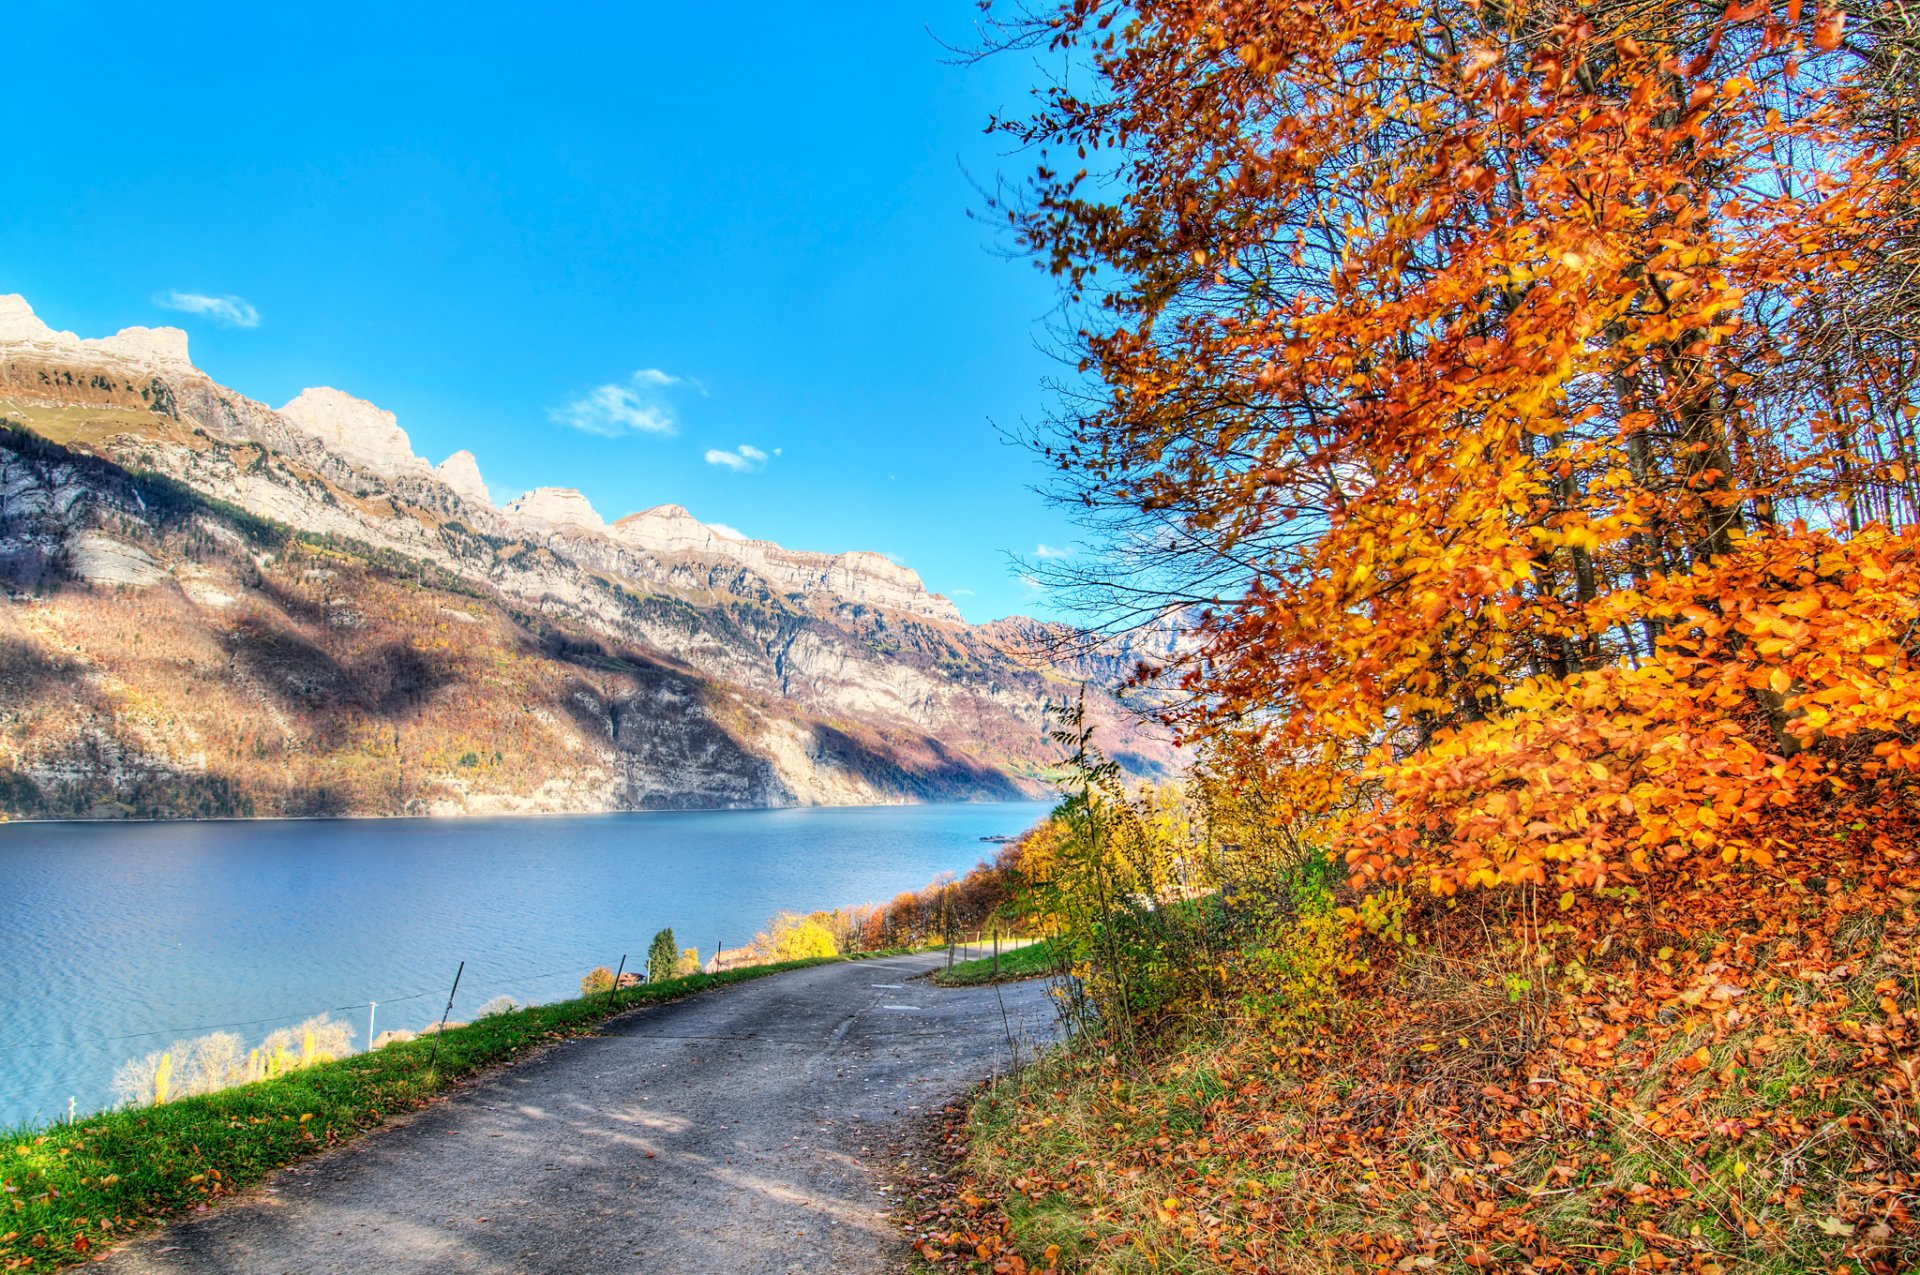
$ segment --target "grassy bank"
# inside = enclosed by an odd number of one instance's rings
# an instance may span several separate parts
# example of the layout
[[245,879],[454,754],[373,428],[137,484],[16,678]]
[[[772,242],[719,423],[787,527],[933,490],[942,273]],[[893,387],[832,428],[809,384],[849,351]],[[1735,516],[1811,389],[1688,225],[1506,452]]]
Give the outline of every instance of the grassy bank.
[[1059,969],[1059,961],[1051,944],[1042,940],[1015,947],[1003,948],[997,958],[990,956],[957,963],[950,968],[937,971],[931,980],[937,985],[945,987],[977,986],[1049,976]]
[[586,1032],[620,1011],[840,958],[822,958],[698,975],[494,1015],[443,1033],[433,1065],[434,1038],[429,1036],[305,1068],[279,1078],[147,1108],[99,1114],[79,1122],[0,1136],[0,1271],[37,1271],[83,1261],[145,1226],[250,1186],[268,1172],[378,1126],[391,1116],[418,1106],[456,1081],[542,1045]]

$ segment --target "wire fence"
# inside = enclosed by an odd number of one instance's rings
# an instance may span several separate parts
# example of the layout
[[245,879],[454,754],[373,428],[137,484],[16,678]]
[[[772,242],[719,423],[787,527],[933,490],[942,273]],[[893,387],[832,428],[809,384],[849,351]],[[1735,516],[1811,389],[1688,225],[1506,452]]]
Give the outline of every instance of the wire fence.
[[[271,1011],[252,1018],[160,1027],[96,1036],[74,1036],[0,1044],[0,1058],[82,1046],[95,1057],[86,1065],[95,1066],[101,1053],[112,1053],[115,1046],[131,1046],[130,1052],[139,1052],[138,1042],[184,1042],[213,1032],[286,1028],[323,1015],[354,1015],[373,1010],[377,1018],[390,1008],[450,996],[445,984],[391,995],[369,996],[356,1002],[311,1008]],[[625,967],[627,974],[646,982],[645,955],[651,941],[630,943],[630,952],[582,956],[560,967],[526,973],[503,969],[497,977],[476,978],[470,969],[466,986],[476,986],[474,1006],[510,992],[523,996],[536,989],[548,1000],[583,994],[582,979],[594,969]],[[69,1095],[55,1113],[44,1110],[50,1096],[44,1084],[31,1087],[0,1087],[0,1105],[17,1113],[37,1104],[42,1110],[32,1119],[54,1114],[56,1118],[89,1115],[102,1108]],[[370,1051],[378,1038],[376,1021],[367,1022],[368,1038],[360,1043],[360,1051]],[[97,1091],[104,1087],[105,1078],[76,1087]],[[448,983],[453,980],[454,968],[447,969]],[[0,1130],[10,1122],[0,1117]],[[350,1020],[348,1026],[359,1028],[359,1022]],[[641,956],[634,964],[634,950]]]

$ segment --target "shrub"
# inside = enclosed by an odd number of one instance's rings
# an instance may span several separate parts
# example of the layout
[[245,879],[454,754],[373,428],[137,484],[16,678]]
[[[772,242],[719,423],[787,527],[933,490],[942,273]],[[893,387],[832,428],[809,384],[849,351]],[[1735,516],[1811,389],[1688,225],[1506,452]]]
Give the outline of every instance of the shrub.
[[754,947],[763,958],[773,961],[786,961],[838,955],[838,951],[826,914],[801,915],[790,912],[781,912],[771,919],[767,930],[756,936]]
[[[175,1042],[167,1049],[125,1062],[116,1071],[113,1083],[117,1106],[134,1107],[163,1104],[173,1099],[207,1094],[253,1081],[275,1077],[311,1064],[344,1057],[352,1052],[353,1028],[322,1013],[292,1027],[271,1032],[258,1048],[248,1051],[239,1036],[223,1031]],[[396,1036],[386,1032],[380,1042]]]

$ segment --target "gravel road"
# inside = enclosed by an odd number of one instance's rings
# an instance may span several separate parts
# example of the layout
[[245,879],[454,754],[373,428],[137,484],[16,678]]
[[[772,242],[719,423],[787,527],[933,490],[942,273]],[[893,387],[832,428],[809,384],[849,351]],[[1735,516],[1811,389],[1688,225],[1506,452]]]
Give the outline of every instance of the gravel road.
[[1039,983],[950,991],[913,978],[940,963],[925,955],[825,965],[769,977],[611,1018],[596,1035],[574,1039],[462,1087],[448,1100],[273,1177],[243,1197],[133,1242],[103,1264],[114,1275],[238,1272],[265,1275],[347,1272],[688,1273],[897,1272],[904,1265],[904,1242],[888,1215],[899,1190],[903,1134],[917,1117],[1011,1060],[1002,1003],[1023,1056],[1053,1032],[1051,1008]]

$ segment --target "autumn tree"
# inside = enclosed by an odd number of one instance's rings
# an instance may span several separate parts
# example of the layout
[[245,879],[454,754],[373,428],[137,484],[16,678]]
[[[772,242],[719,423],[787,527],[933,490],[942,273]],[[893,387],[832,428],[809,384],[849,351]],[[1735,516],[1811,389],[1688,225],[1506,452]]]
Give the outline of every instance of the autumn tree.
[[828,957],[839,954],[826,914],[819,913],[804,915],[783,911],[771,918],[767,929],[756,936],[753,945],[757,953],[767,960],[779,962]]
[[1913,164],[1898,72],[1912,28],[1810,4],[1595,0],[1591,3],[1169,0],[1128,5],[1079,0],[1003,28],[1063,53],[1077,72],[1004,130],[1043,155],[1032,187],[1002,203],[1014,235],[1061,279],[1078,326],[1080,373],[1059,420],[1035,438],[1059,474],[1059,492],[1109,548],[1101,583],[1122,606],[1195,609],[1202,640],[1178,662],[1186,699],[1172,714],[1187,738],[1297,773],[1290,823],[1373,807],[1322,829],[1364,876],[1416,876],[1438,891],[1524,880],[1572,888],[1704,854],[1765,865],[1833,795],[1900,804],[1920,755],[1913,692],[1916,351],[1907,332],[1872,317],[1897,313]]

